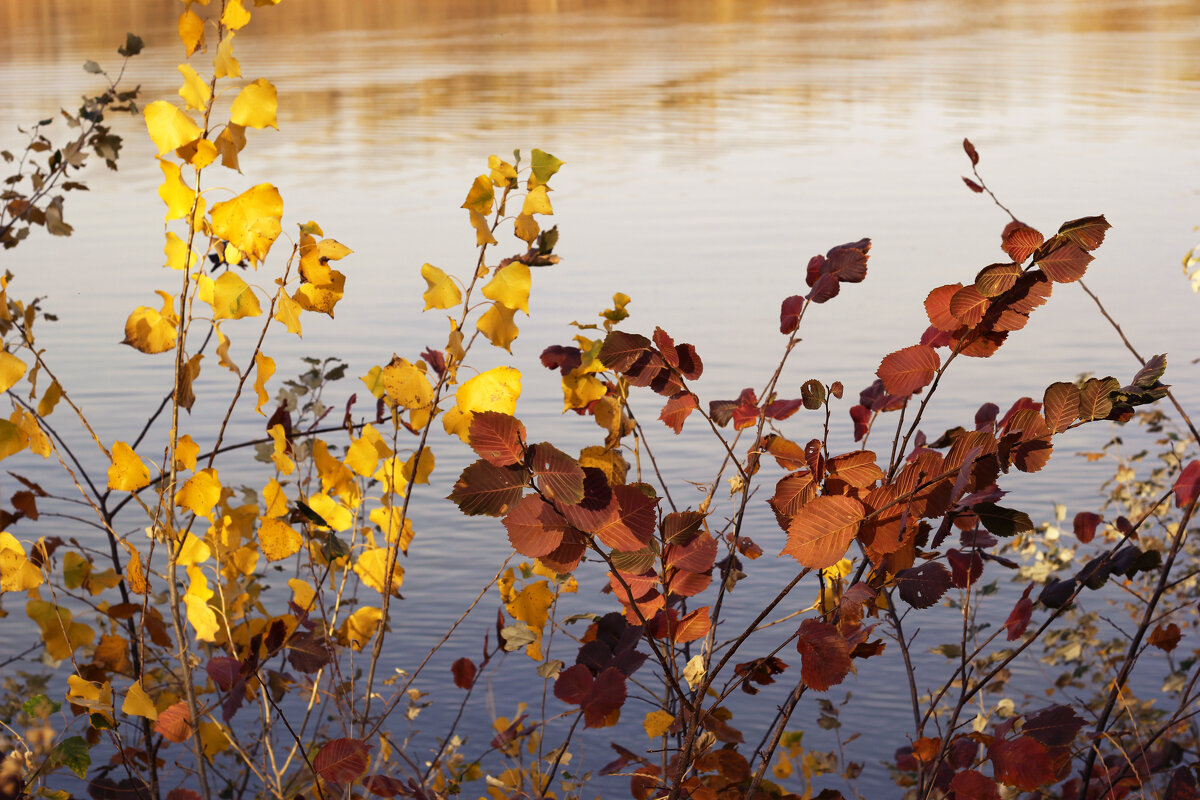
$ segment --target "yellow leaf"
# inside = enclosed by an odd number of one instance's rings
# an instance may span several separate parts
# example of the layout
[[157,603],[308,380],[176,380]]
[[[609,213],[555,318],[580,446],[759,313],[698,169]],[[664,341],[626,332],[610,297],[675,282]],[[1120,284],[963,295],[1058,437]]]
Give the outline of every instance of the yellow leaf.
[[123,702],[121,710],[123,714],[142,717],[156,721],[158,714],[153,701],[143,689],[140,681],[135,681],[130,687]]
[[213,508],[220,499],[221,487],[217,472],[214,468],[208,468],[194,474],[175,495],[174,500],[176,506],[190,510],[199,516],[210,517]]
[[176,340],[176,327],[178,320],[173,307],[173,296],[159,289],[157,293],[165,300],[161,312],[145,306],[136,309],[130,314],[125,326],[125,338],[122,342],[143,353],[154,354],[174,349]]
[[288,512],[288,501],[281,485],[272,477],[263,490],[264,511],[263,516],[269,518],[281,517]]
[[257,397],[256,411],[265,417],[265,413],[260,409],[268,401],[269,397],[265,387],[266,383],[275,372],[275,363],[272,358],[257,351],[254,358],[257,371],[254,387]]
[[368,607],[362,607],[352,613],[338,630],[338,638],[341,643],[349,646],[356,651],[361,652],[376,632],[382,619],[382,611],[376,608]]
[[329,524],[332,529],[338,532],[343,532],[349,529],[353,523],[353,514],[346,506],[325,493],[312,494],[308,499],[308,505]]
[[185,112],[168,101],[153,101],[146,106],[144,114],[149,134],[156,147],[160,156],[196,139],[202,135],[202,131]]
[[203,169],[215,161],[219,153],[215,144],[207,139],[201,138],[176,149],[176,155],[187,163],[198,169]]
[[491,213],[495,196],[491,180],[488,175],[480,175],[474,181],[466,199],[461,207],[486,216]]
[[377,468],[380,455],[373,444],[364,437],[353,440],[347,451],[344,464],[359,475],[368,478]]
[[250,21],[250,13],[245,9],[241,0],[226,0],[225,9],[221,17],[221,24],[231,30],[235,31],[245,26]]
[[176,558],[178,564],[189,567],[203,563],[212,557],[212,548],[202,539],[193,533],[186,533]]
[[558,159],[550,154],[535,148],[531,154],[531,174],[527,183],[528,189],[533,189],[538,186],[546,184],[565,162]]
[[548,188],[544,185],[539,185],[529,190],[524,200],[521,215],[527,215],[538,214],[553,215],[553,210],[551,204],[548,198]]
[[540,232],[540,226],[532,216],[528,214],[520,214],[514,221],[514,232],[517,237],[531,244]]
[[164,248],[164,253],[167,258],[165,266],[175,270],[184,270],[186,257],[186,268],[193,268],[197,262],[197,256],[188,250],[187,244],[177,235],[173,232],[167,232],[166,237],[166,244]]
[[490,155],[488,163],[491,170],[490,177],[495,187],[500,188],[506,185],[510,180],[514,180],[518,177],[515,168],[508,162],[495,155]]
[[435,461],[433,450],[427,447],[421,453],[419,466],[417,466],[415,480],[413,474],[416,458],[416,452],[411,456],[405,464],[402,473],[406,481],[415,484],[429,484],[428,478],[434,469]]
[[470,222],[476,233],[476,242],[477,246],[488,244],[498,244],[492,233],[486,217],[473,209],[469,211]]
[[312,448],[312,458],[322,484],[322,491],[338,497],[351,506],[357,505],[360,498],[360,493],[353,472],[339,460],[329,454],[327,445],[322,439],[315,439]]
[[292,589],[293,593],[292,602],[300,609],[306,611],[310,610],[315,607],[315,591],[313,587],[304,580],[297,578],[288,579],[288,586]]
[[22,409],[15,409],[8,421],[18,429],[18,440],[24,440],[31,451],[45,459],[54,451],[50,441],[40,426],[38,418]]
[[84,623],[72,622],[72,615],[69,610],[41,600],[31,600],[26,603],[26,615],[39,626],[47,654],[54,660],[63,660],[70,658],[75,649],[81,646],[91,645],[96,633]]
[[528,301],[531,287],[531,276],[529,267],[523,263],[514,261],[496,271],[492,279],[482,288],[482,294],[487,298],[500,303],[510,309],[523,311],[529,313]]
[[0,392],[6,391],[14,385],[25,373],[27,368],[25,363],[20,359],[7,351],[0,351]]
[[343,259],[344,257],[353,253],[354,251],[334,239],[326,238],[317,243],[317,251],[319,258],[334,261]]
[[688,684],[689,688],[695,689],[704,678],[707,671],[703,655],[697,654],[688,661],[685,667],[683,674],[685,680]]
[[644,728],[647,734],[651,738],[658,738],[665,735],[674,722],[675,717],[667,711],[661,710],[656,710],[646,714],[644,721]]
[[218,339],[217,353],[219,358],[219,364],[240,377],[241,377],[241,371],[231,359],[229,354],[230,342],[229,338],[224,334],[218,324],[214,322],[213,327]]
[[511,353],[511,343],[519,336],[519,331],[513,320],[516,310],[495,301],[490,309],[481,316],[477,322],[477,327],[489,340],[493,346],[502,347]]
[[284,292],[280,292],[278,296],[278,309],[273,318],[283,324],[290,333],[302,336],[302,331],[299,316],[303,309],[299,304]]
[[381,483],[383,492],[388,493],[403,492],[407,485],[407,481],[402,474],[403,468],[399,458],[391,457],[385,459],[372,477],[377,481]]
[[283,201],[277,189],[268,182],[253,187],[228,201],[215,204],[211,210],[212,230],[215,235],[231,244],[256,263],[262,261],[281,232],[281,219],[283,211]]
[[293,298],[299,306],[305,310],[328,314],[332,319],[335,305],[344,295],[345,275],[337,270],[328,269],[328,280],[317,283],[311,282],[304,282],[294,294]]
[[287,438],[282,424],[277,424],[268,429],[268,434],[273,438],[273,451],[271,457],[277,469],[284,475],[290,475],[295,469],[295,462],[287,455],[288,445]]
[[370,521],[379,527],[384,532],[386,540],[389,544],[395,544],[399,537],[399,548],[405,555],[414,535],[411,519],[405,518],[401,528],[402,509],[395,506],[382,506],[372,510],[369,515]]
[[456,406],[444,416],[444,425],[447,433],[458,435],[463,442],[469,442],[468,431],[474,412],[492,411],[513,415],[521,390],[521,373],[513,367],[500,366],[480,374],[462,384],[456,392]]
[[382,381],[387,398],[392,405],[408,409],[425,409],[433,402],[434,390],[425,372],[405,359],[394,356],[392,361],[382,372]]
[[393,596],[400,596],[399,589],[403,581],[404,569],[399,564],[394,562],[390,581],[386,581],[387,563],[389,550],[385,548],[371,548],[360,553],[354,565],[354,570],[360,577],[364,583],[382,594],[386,591],[390,591]]
[[233,102],[231,109],[231,124],[260,129],[268,127],[278,128],[276,118],[278,104],[276,88],[266,79],[260,78],[243,88]]
[[65,698],[73,704],[87,709],[89,713],[99,714],[107,719],[111,724],[113,720],[113,704],[111,684],[107,681],[102,684],[97,682],[89,681],[77,675],[68,675],[69,690]]
[[197,735],[202,743],[204,755],[210,760],[231,747],[231,740],[220,723],[209,721],[200,721],[197,728]]
[[219,43],[214,61],[214,74],[215,78],[240,77],[241,73],[239,61],[233,56],[232,42],[235,34],[231,30]]
[[258,532],[259,546],[261,553],[271,562],[280,560],[288,557],[299,551],[303,544],[303,540],[300,534],[280,519],[276,518],[262,517],[260,521]]
[[178,65],[178,69],[185,79],[178,93],[185,102],[187,107],[203,112],[207,107],[212,95],[210,86],[195,70],[191,65],[186,63]]
[[177,470],[191,471],[195,469],[196,464],[199,451],[199,445],[188,435],[184,435],[177,442],[175,453],[175,462]]
[[237,319],[260,316],[262,312],[259,302],[252,288],[235,272],[228,270],[214,281],[205,276],[201,276],[198,292],[199,299],[213,306],[213,319]]
[[197,640],[211,642],[216,642],[216,635],[220,629],[219,621],[214,611],[205,600],[189,592],[184,597],[188,620],[195,631]]
[[8,420],[0,419],[0,460],[21,451],[28,443],[28,437],[18,425]]
[[424,311],[432,308],[441,309],[452,308],[461,302],[462,297],[461,292],[456,282],[442,270],[426,262],[421,269],[421,276],[426,282],[428,287],[423,296],[425,303]]
[[535,633],[535,641],[526,647],[526,653],[535,660],[542,661],[541,643],[543,628],[548,618],[548,611],[555,598],[555,594],[550,589],[547,582],[543,580],[527,585],[510,601],[506,603],[506,608],[513,617],[526,623]]
[[383,367],[375,366],[369,370],[368,374],[360,378],[373,396],[377,399],[383,398],[385,391],[382,379],[383,373]]
[[0,593],[12,591],[24,591],[35,588],[45,582],[41,569],[28,560],[24,547],[13,535],[7,532],[0,532]]
[[180,167],[173,162],[160,158],[158,160],[164,176],[164,180],[157,193],[167,206],[166,221],[176,219],[185,218],[191,213],[196,197],[195,192],[182,181]]
[[239,159],[239,153],[246,146],[245,130],[243,126],[230,123],[226,125],[215,141],[215,146],[221,157],[222,165],[240,172]]
[[195,51],[204,45],[205,28],[203,19],[189,7],[180,18],[178,22],[178,32],[181,40],[185,46],[187,58],[193,55]]
[[126,491],[133,492],[150,484],[150,473],[148,468],[126,442],[116,441],[112,449],[112,463],[108,470],[108,488],[118,491]]
[[561,379],[564,397],[564,411],[572,409],[585,408],[592,402],[603,397],[607,394],[607,388],[603,383],[592,375],[577,375],[572,374]]
[[46,391],[39,403],[37,409],[37,413],[39,417],[47,417],[52,413],[56,406],[62,395],[62,389],[58,382],[54,381]]

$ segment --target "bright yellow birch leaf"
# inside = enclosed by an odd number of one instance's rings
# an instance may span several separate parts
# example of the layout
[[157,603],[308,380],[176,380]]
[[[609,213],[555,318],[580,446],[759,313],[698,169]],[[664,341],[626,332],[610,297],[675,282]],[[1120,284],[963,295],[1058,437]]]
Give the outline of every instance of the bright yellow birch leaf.
[[295,470],[295,463],[287,453],[287,438],[282,424],[277,424],[268,429],[268,434],[273,438],[273,451],[271,457],[277,469],[285,476],[292,474]]
[[244,8],[242,0],[226,0],[225,8],[221,18],[221,24],[227,28],[234,31],[238,30],[243,27],[249,22],[251,17],[249,12]]
[[493,346],[501,347],[511,352],[511,343],[519,336],[519,330],[513,321],[516,310],[495,301],[490,309],[481,316],[477,322],[477,327],[489,340]]
[[62,389],[58,382],[54,381],[46,391],[39,402],[37,409],[37,413],[39,417],[48,417],[54,410],[62,396]]
[[540,231],[540,226],[532,215],[524,214],[520,214],[514,221],[514,234],[519,238],[531,244],[538,235]]
[[171,350],[175,347],[177,318],[173,306],[173,297],[165,291],[157,290],[164,302],[162,310],[158,311],[146,306],[135,309],[128,318],[125,327],[125,338],[122,342],[143,353],[154,354]]
[[199,445],[188,435],[184,435],[177,442],[175,453],[175,462],[177,470],[190,471],[195,469],[199,452]]
[[548,182],[551,178],[560,168],[565,163],[550,154],[535,148],[531,154],[531,174],[527,184],[529,189],[533,189]]
[[425,304],[424,311],[432,308],[441,309],[449,309],[459,304],[463,298],[456,281],[439,268],[426,262],[421,269],[421,276],[426,281],[428,288],[423,294]]
[[106,718],[110,723],[114,722],[113,713],[112,687],[108,681],[101,683],[86,680],[79,676],[73,674],[68,676],[69,690],[65,698],[71,703],[87,709],[89,713],[98,714]]
[[201,276],[198,289],[199,300],[212,305],[214,319],[237,319],[260,316],[262,312],[260,304],[254,291],[240,276],[231,270],[227,270],[214,281],[205,276]]
[[176,506],[187,509],[202,517],[210,517],[213,508],[220,499],[221,489],[217,471],[213,468],[208,468],[194,474],[180,489],[175,495],[174,500]]
[[116,441],[112,449],[112,462],[108,470],[108,489],[133,492],[150,484],[150,473],[148,468],[126,442]]
[[302,579],[296,578],[288,579],[288,586],[292,589],[293,593],[292,602],[299,608],[303,610],[310,610],[315,607],[315,590],[311,585]]
[[275,361],[270,357],[258,352],[254,358],[257,372],[254,387],[257,397],[256,411],[265,417],[265,413],[260,409],[268,401],[269,397],[265,387],[266,383],[275,372]]
[[144,116],[150,136],[156,147],[160,156],[176,149],[202,136],[202,131],[185,112],[168,101],[155,101],[148,104],[144,111]]
[[240,64],[234,56],[232,45],[235,33],[231,31],[222,40],[217,48],[217,52],[214,58],[214,74],[215,78],[241,77]]
[[389,552],[387,548],[371,548],[361,552],[355,562],[354,569],[364,583],[382,594],[386,591],[390,591],[393,596],[400,597],[399,589],[403,581],[404,573],[404,568],[394,561],[390,581],[386,581],[387,560]]
[[43,571],[28,560],[24,546],[9,532],[0,532],[0,593],[12,591],[26,591],[40,586],[44,581]]
[[167,207],[165,221],[170,221],[176,219],[185,218],[190,214],[196,197],[194,192],[182,179],[180,167],[176,163],[161,158],[157,158],[165,178],[158,190],[158,194]]
[[362,439],[368,441],[374,448],[380,458],[386,458],[392,456],[394,452],[391,447],[380,432],[370,424],[365,424],[360,431]]
[[208,605],[207,601],[200,598],[189,591],[184,597],[188,620],[195,631],[195,640],[210,642],[216,642],[216,636],[220,629],[219,621],[213,609]]
[[400,508],[396,506],[382,506],[372,510],[369,515],[370,521],[379,527],[384,533],[386,540],[389,544],[395,544],[399,536],[399,549],[406,554],[414,535],[411,518],[404,518],[403,526],[401,526],[402,513]]
[[350,509],[326,493],[318,493],[309,497],[307,503],[318,515],[327,522],[332,529],[338,532],[343,532],[349,529],[353,523],[353,515]]
[[0,461],[24,449],[28,443],[28,437],[18,425],[8,420],[0,419]]
[[650,738],[655,739],[664,736],[674,722],[675,717],[668,712],[660,709],[647,713],[644,719],[644,728],[647,734]]
[[491,179],[486,175],[480,175],[474,181],[466,199],[461,207],[486,216],[491,213],[495,197]]
[[14,385],[25,373],[27,368],[25,363],[19,358],[7,351],[0,351],[0,392],[6,391]]
[[272,477],[264,488],[262,493],[264,506],[263,516],[267,518],[276,518],[281,517],[288,513],[288,500],[280,483]]
[[357,505],[360,498],[360,493],[353,472],[341,461],[329,454],[327,445],[322,439],[315,439],[312,448],[313,463],[316,468],[321,481],[322,491],[338,497],[349,505]]
[[240,172],[239,154],[246,144],[245,130],[243,126],[230,123],[226,125],[215,141],[215,146],[221,157],[222,165]]
[[284,325],[288,332],[296,334],[298,337],[302,337],[302,330],[299,318],[303,308],[288,295],[284,292],[280,292],[277,299],[277,311],[273,318]]
[[125,579],[130,591],[139,595],[145,595],[149,588],[144,567],[139,552],[127,541],[121,540],[129,554],[126,562]]
[[25,440],[30,450],[41,457],[46,458],[54,451],[49,439],[43,431],[39,423],[38,418],[22,409],[15,409],[9,420],[11,424],[16,426],[19,432],[19,437]]
[[87,625],[72,621],[72,615],[69,610],[41,600],[29,600],[26,604],[26,615],[40,627],[42,640],[46,648],[46,652],[53,660],[66,660],[80,646],[90,645],[95,637],[95,632]]
[[317,252],[319,257],[328,260],[334,261],[343,259],[344,257],[353,253],[354,251],[336,240],[330,238],[326,238],[317,243]]
[[491,231],[490,226],[486,217],[475,210],[469,210],[470,222],[476,233],[476,243],[478,247],[485,244],[498,244]]
[[380,455],[373,444],[364,437],[353,440],[347,450],[344,463],[347,467],[360,476],[369,477],[377,468]]
[[433,387],[425,372],[405,359],[396,357],[382,372],[382,381],[387,398],[392,405],[407,409],[424,409],[432,404],[434,393]]
[[498,188],[504,187],[509,181],[517,179],[517,173],[514,167],[506,161],[502,160],[499,156],[491,155],[488,161],[489,167],[491,171],[490,176],[494,186]]
[[184,83],[179,90],[178,93],[185,102],[187,107],[203,112],[207,107],[212,97],[210,85],[200,76],[190,64],[185,63],[178,65],[178,69],[184,78]]
[[267,182],[253,187],[228,201],[214,204],[211,212],[212,230],[215,235],[231,244],[256,263],[262,261],[281,232],[281,221],[283,210],[283,202],[277,188]]
[[242,89],[234,100],[231,109],[231,124],[260,129],[269,127],[278,129],[276,117],[278,104],[276,88],[266,79],[259,78]]
[[603,383],[592,375],[583,375],[577,376],[573,374],[561,379],[564,397],[564,411],[579,408],[585,408],[592,402],[603,397],[607,394],[607,389]]
[[135,681],[127,691],[121,709],[123,714],[142,717],[156,721],[158,714],[153,701],[143,689],[140,681]]
[[175,151],[177,156],[190,165],[201,170],[214,162],[219,155],[219,151],[214,143],[205,138],[200,138],[181,147]]
[[189,251],[186,243],[175,232],[167,232],[166,237],[166,243],[164,250],[166,261],[165,266],[174,270],[184,270],[186,258],[186,268],[190,269],[194,267],[198,261],[197,256]]
[[469,428],[474,412],[492,411],[513,415],[521,390],[521,373],[513,367],[499,366],[480,374],[462,384],[456,392],[456,406],[444,416],[444,426],[447,433],[458,435],[464,443],[469,443]]
[[299,551],[303,544],[303,540],[300,534],[280,519],[276,518],[262,517],[260,521],[258,532],[259,548],[265,558],[269,561],[273,562],[289,557]]
[[180,16],[178,23],[178,32],[181,40],[185,46],[187,57],[191,57],[198,49],[204,46],[205,32],[205,25],[203,19],[189,8]]
[[511,309],[523,311],[529,315],[528,301],[531,288],[531,275],[529,267],[523,263],[514,261],[496,271],[493,277],[482,289],[482,293],[486,298],[498,302]]
[[360,379],[376,399],[383,398],[385,391],[382,378],[383,374],[383,368],[379,366],[374,366],[369,370],[368,374],[361,377]]
[[398,457],[390,457],[384,459],[379,468],[372,477],[382,484],[382,492],[387,493],[403,493],[408,482],[403,476],[403,465]]
[[361,652],[378,630],[382,617],[382,612],[379,608],[362,607],[349,616],[337,632],[339,642],[350,647],[356,651]]
[[335,305],[344,295],[345,275],[339,271],[327,268],[327,279],[320,282],[306,282],[301,285],[292,296],[294,301],[304,310],[327,314],[333,319]]
[[184,566],[194,566],[205,562],[212,557],[212,548],[201,538],[194,533],[188,532],[185,536],[176,558],[177,563]]
[[551,204],[548,198],[548,188],[544,185],[539,185],[529,190],[524,200],[521,215],[541,214],[546,215],[553,215],[553,210]]
[[[421,453],[420,464],[416,465],[416,453],[414,452],[405,463],[402,474],[406,481],[415,484],[428,484],[430,475],[434,469],[435,465],[434,453],[431,448],[427,447]],[[416,474],[414,479],[414,467],[416,467]]]
[[543,629],[548,618],[548,610],[556,595],[550,590],[547,581],[538,581],[524,587],[512,601],[506,603],[506,608],[513,617],[526,623],[535,633],[535,641],[526,646],[526,654],[536,661],[541,661],[543,657],[541,646]]

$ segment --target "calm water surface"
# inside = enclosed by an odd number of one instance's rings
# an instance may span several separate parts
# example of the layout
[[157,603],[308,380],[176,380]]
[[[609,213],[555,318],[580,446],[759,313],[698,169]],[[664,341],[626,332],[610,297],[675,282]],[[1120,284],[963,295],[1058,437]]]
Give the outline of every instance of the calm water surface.
[[[874,240],[869,277],[808,317],[804,343],[786,372],[788,395],[807,377],[843,381],[851,393],[869,384],[881,355],[916,340],[925,326],[921,303],[931,286],[972,278],[979,268],[998,259],[1003,213],[962,186],[964,135],[980,148],[984,176],[1017,215],[1045,232],[1072,218],[1104,212],[1114,226],[1087,277],[1143,353],[1172,353],[1170,380],[1185,398],[1200,399],[1194,356],[1200,316],[1178,265],[1200,222],[1200,8],[1195,3],[1052,0],[1048,2],[596,2],[326,2],[291,0],[260,12],[237,43],[244,74],[269,77],[280,90],[280,131],[251,132],[241,176],[222,176],[231,189],[268,179],[281,187],[287,223],[313,219],[354,250],[336,323],[305,317],[305,336],[268,343],[282,377],[300,371],[300,356],[341,356],[356,376],[391,356],[443,345],[444,320],[419,314],[422,262],[463,273],[471,269],[473,236],[458,205],[489,155],[542,147],[568,162],[553,183],[562,265],[536,273],[531,308],[509,360],[526,373],[520,413],[533,436],[581,446],[595,441],[590,423],[560,417],[556,378],[535,364],[544,346],[568,341],[571,320],[591,320],[618,290],[633,296],[631,329],[663,328],[696,346],[706,362],[702,400],[721,399],[763,381],[780,355],[778,300],[801,290],[808,256],[867,235]],[[40,238],[2,256],[21,294],[44,294],[63,320],[42,333],[57,370],[108,439],[130,439],[141,423],[127,388],[160,398],[169,384],[169,363],[116,347],[128,312],[174,282],[161,270],[160,173],[138,120],[117,121],[128,142],[118,175],[91,172],[92,193],[67,199],[71,239]],[[0,1],[0,147],[19,146],[13,127],[47,116],[97,86],[79,67],[88,58],[116,67],[115,45],[132,29],[149,44],[128,73],[154,99],[175,94],[177,3]],[[1085,371],[1128,378],[1137,367],[1079,289],[1067,287],[990,361],[955,368],[925,427],[932,434],[962,421],[983,401],[1005,404]],[[509,552],[499,524],[464,520],[450,505],[432,500],[416,509],[417,533],[388,666],[411,667]],[[1106,469],[1070,455],[1103,444],[1112,431],[1095,427],[1060,443],[1057,461],[1033,479],[1009,480],[1017,505],[1044,519],[1055,500],[1087,508]],[[846,730],[906,729],[907,695],[880,692],[866,680],[846,717]],[[687,505],[686,481],[712,477],[698,468],[715,450],[690,429],[678,440],[662,435],[656,450]],[[904,742],[861,739],[850,752],[868,765],[858,787],[868,796],[886,796],[891,785],[878,761]],[[514,711],[526,666],[496,674],[476,716]],[[468,455],[442,446],[431,498],[444,494]],[[476,655],[491,607],[448,650],[436,676],[459,654]],[[748,528],[769,552],[784,538],[761,502]],[[792,567],[782,563],[754,573],[762,592],[790,578]],[[925,622],[917,650],[949,638],[950,620]],[[189,432],[200,441],[212,427],[216,402],[194,414]],[[201,390],[227,398],[228,387],[207,362]],[[589,575],[579,607],[610,607]],[[746,714],[734,719],[755,742],[767,720]],[[418,718],[436,733],[450,704]],[[589,763],[607,760],[599,738],[584,753]],[[803,441],[814,424],[802,417],[789,433]],[[248,412],[237,435],[253,436],[259,425]],[[940,657],[921,665],[940,676]],[[468,730],[481,744],[486,726]]]

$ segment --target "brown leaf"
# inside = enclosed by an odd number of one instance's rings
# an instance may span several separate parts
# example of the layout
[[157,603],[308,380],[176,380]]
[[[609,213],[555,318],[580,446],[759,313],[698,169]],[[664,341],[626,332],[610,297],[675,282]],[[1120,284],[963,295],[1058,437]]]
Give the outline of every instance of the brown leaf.
[[827,691],[830,687],[841,683],[852,670],[852,664],[849,644],[834,625],[813,619],[806,619],[801,623],[797,640],[797,649],[801,656],[801,676],[804,683],[814,690],[820,692]]
[[903,397],[910,395],[932,382],[941,363],[938,354],[931,346],[916,344],[890,354],[883,359],[876,373],[883,382],[887,393]]
[[818,569],[826,568],[834,565],[843,557],[858,531],[864,512],[862,504],[858,500],[844,496],[822,496],[814,499],[805,505],[796,513],[788,527],[787,544],[781,554],[791,555],[803,566]]

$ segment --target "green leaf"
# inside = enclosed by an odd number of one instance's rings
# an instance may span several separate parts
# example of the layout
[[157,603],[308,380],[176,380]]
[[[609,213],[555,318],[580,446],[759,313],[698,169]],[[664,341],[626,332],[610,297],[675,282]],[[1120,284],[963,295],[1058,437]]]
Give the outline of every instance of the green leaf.
[[91,759],[87,743],[82,737],[74,736],[66,739],[59,743],[50,754],[54,763],[65,765],[81,779],[85,778],[91,763]]
[[143,40],[138,36],[132,33],[127,33],[127,37],[124,45],[118,49],[118,53],[126,58],[134,56],[140,53],[144,46]]
[[534,181],[530,187],[547,183],[564,163],[552,155],[539,149],[533,149],[531,164]]
[[103,72],[103,70],[97,62],[89,60],[83,64],[83,68],[87,73],[99,74]]
[[30,716],[42,719],[48,718],[50,714],[56,713],[61,709],[61,704],[52,700],[43,694],[37,694],[25,701],[22,706],[22,710]]

